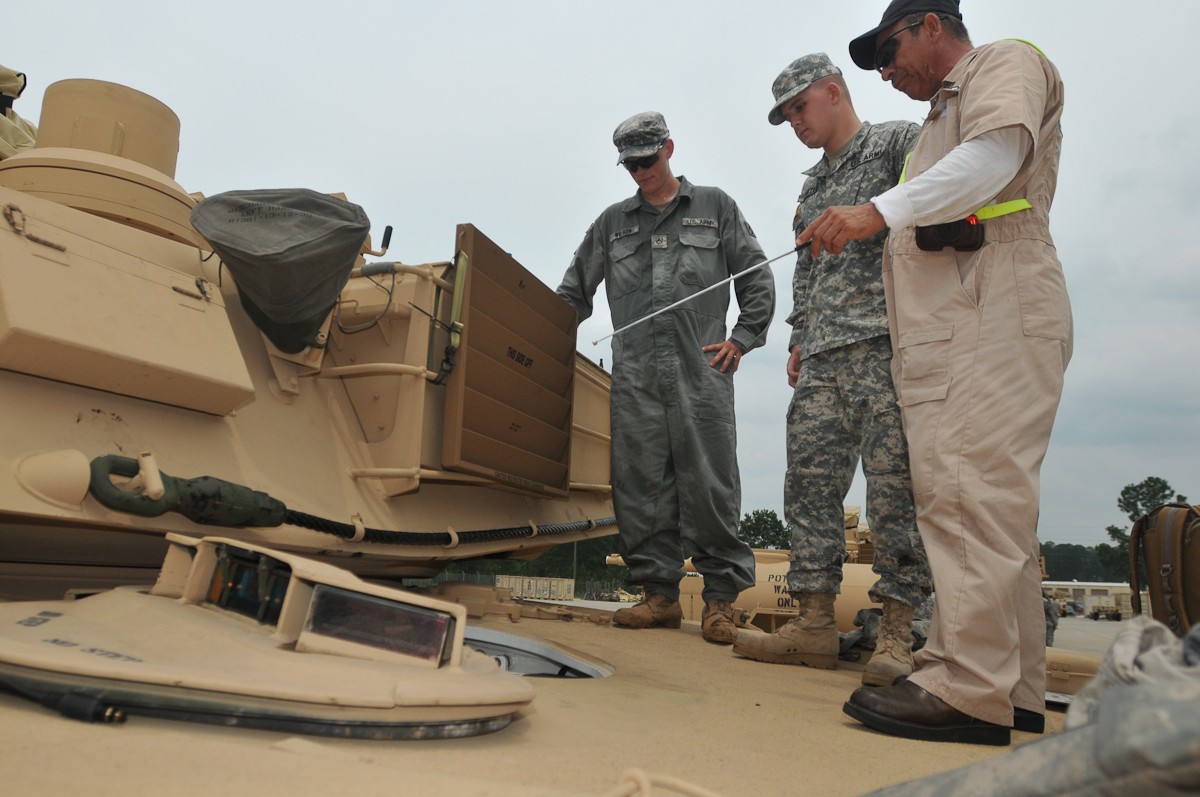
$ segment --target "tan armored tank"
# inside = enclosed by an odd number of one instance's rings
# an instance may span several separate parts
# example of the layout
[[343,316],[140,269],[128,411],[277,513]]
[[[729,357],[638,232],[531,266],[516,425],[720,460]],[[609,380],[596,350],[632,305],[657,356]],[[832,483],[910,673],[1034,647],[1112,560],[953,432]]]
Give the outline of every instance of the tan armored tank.
[[[373,249],[365,212],[345,199],[296,190],[193,195],[173,180],[180,122],[163,103],[124,86],[79,79],[47,90],[36,145],[0,162],[0,570],[0,670],[0,738],[7,794],[401,793],[406,794],[853,794],[995,756],[999,749],[917,743],[878,736],[841,715],[841,703],[858,684],[861,662],[828,671],[755,663],[700,638],[698,577],[684,579],[684,628],[625,631],[609,625],[610,608],[515,601],[506,590],[459,584],[423,594],[400,588],[402,578],[431,576],[453,561],[478,557],[531,558],[550,546],[616,532],[608,483],[608,374],[575,351],[575,315],[552,291],[470,224],[458,226],[449,261],[421,264],[383,261],[389,238]],[[783,587],[786,553],[761,552],[758,586],[738,599],[739,621],[768,630],[795,612]],[[872,579],[867,564],[848,564],[838,622],[847,631]]]
[[[309,211],[286,206],[313,192],[285,191],[232,199],[214,213],[232,213],[211,223],[256,228],[267,240],[245,256],[238,279],[190,222],[198,199],[173,181],[180,122],[164,104],[133,89],[94,80],[55,83],[46,93],[37,146],[0,161],[0,383],[9,417],[0,456],[11,476],[0,485],[0,582],[4,596],[60,596],[63,589],[154,579],[169,530],[195,534],[202,529],[164,504],[157,469],[187,479],[204,476],[269,495],[285,506],[286,517],[216,520],[240,528],[233,537],[340,562],[359,574],[386,577],[433,574],[452,560],[483,555],[530,556],[549,545],[613,532],[608,479],[607,373],[574,352],[575,313],[470,224],[459,226],[450,262],[414,265],[363,260],[372,255],[363,210],[334,197],[302,223],[275,230],[271,224]],[[320,273],[299,271],[300,235],[324,242],[339,213],[354,214],[359,226],[343,225],[340,251],[321,250]]]

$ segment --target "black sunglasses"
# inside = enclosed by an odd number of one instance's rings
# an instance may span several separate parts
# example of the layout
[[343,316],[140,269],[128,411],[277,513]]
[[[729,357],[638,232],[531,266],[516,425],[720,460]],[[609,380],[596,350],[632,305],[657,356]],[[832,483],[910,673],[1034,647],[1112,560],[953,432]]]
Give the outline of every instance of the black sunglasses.
[[902,33],[920,26],[924,23],[924,18],[918,21],[899,29],[889,36],[877,47],[874,58],[874,69],[879,72],[891,65],[899,48],[899,41],[895,38]]
[[660,145],[658,150],[651,154],[640,158],[632,158],[622,161],[621,165],[625,167],[631,174],[640,169],[650,169],[658,160],[662,145]]

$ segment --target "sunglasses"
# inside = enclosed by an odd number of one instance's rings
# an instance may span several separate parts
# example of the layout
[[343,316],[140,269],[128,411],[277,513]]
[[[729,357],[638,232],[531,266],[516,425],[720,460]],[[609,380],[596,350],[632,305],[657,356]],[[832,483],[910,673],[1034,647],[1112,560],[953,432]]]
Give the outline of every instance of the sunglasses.
[[635,172],[639,169],[649,169],[658,161],[661,146],[653,153],[644,157],[627,159],[621,162],[621,165],[625,167],[631,174]]
[[889,36],[877,47],[874,59],[874,69],[879,72],[891,66],[899,47],[899,41],[895,38],[902,33],[920,26],[924,23],[923,19],[899,29]]

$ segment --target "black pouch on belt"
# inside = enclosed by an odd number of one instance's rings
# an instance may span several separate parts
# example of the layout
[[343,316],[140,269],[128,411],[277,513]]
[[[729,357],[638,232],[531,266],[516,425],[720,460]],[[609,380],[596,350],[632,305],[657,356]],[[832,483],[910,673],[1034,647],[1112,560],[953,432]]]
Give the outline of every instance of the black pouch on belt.
[[963,219],[936,225],[920,226],[915,227],[915,241],[918,248],[924,251],[940,251],[948,246],[957,251],[976,251],[984,244],[984,224],[974,214]]

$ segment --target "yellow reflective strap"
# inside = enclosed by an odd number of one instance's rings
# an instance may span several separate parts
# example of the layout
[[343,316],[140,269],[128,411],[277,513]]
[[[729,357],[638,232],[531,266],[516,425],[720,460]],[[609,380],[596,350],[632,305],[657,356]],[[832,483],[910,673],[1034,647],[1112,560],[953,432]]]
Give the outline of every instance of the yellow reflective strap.
[[1027,199],[1021,198],[983,207],[977,211],[974,215],[981,220],[986,220],[1033,208]]
[[[978,210],[974,215],[981,220],[985,220],[999,217],[1023,210],[1033,208],[1027,199],[1023,198],[987,206]],[[1044,52],[1036,45],[1029,41],[1021,38],[1012,37],[1007,40],[1021,42],[1033,48],[1044,58],[1048,58]]]
[[[973,213],[978,219],[983,220],[999,217],[1023,210],[1033,208],[1027,199],[1022,198],[986,206]],[[899,184],[905,183],[908,164],[912,153],[908,152],[905,157],[904,163],[899,180]]]
[[1036,50],[1043,57],[1048,59],[1048,57],[1038,46],[1027,40],[1015,37],[1011,37],[1006,40],[1017,41],[1026,44]]

